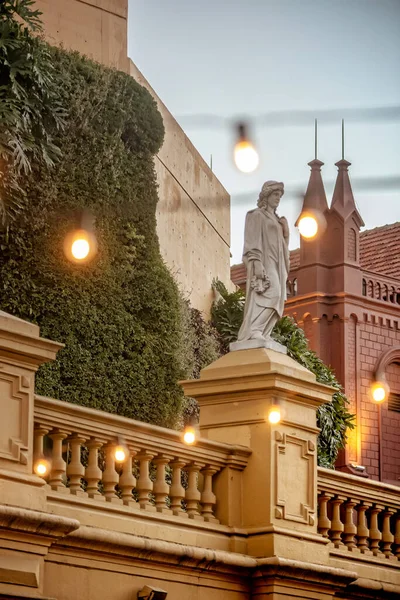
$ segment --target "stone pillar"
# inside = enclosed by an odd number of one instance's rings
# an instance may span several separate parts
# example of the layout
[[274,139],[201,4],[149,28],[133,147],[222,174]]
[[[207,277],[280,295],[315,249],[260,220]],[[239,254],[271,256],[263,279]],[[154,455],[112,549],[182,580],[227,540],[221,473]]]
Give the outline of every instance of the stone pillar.
[[[218,441],[247,446],[252,450],[248,465],[241,475],[241,493],[230,500],[238,504],[230,524],[245,532],[247,539],[247,554],[260,557],[279,556],[317,562],[328,560],[327,540],[317,533],[317,437],[316,412],[319,406],[331,401],[333,391],[330,387],[317,383],[314,375],[285,354],[265,347],[231,352],[201,371],[200,379],[182,382],[186,394],[197,399],[200,405],[202,436]],[[282,417],[278,425],[268,422],[268,412],[272,405],[279,405]]]
[[0,497],[2,503],[29,508],[39,509],[43,507],[37,489],[43,486],[43,481],[32,474],[34,414],[34,391],[35,373],[40,365],[54,359],[62,345],[39,337],[39,327],[0,311],[0,482]]

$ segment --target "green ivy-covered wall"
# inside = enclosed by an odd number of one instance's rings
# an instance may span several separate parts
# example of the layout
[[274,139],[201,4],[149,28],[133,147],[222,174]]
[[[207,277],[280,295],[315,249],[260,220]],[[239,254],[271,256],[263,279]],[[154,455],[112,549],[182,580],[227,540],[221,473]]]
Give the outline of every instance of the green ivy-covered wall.
[[[177,380],[188,375],[184,309],[177,286],[160,257],[155,218],[157,191],[153,159],[163,140],[164,130],[161,117],[150,94],[126,74],[105,68],[77,54],[50,48],[58,97],[64,121],[64,128],[51,131],[53,142],[60,150],[60,158],[53,167],[33,162],[32,171],[18,181],[26,193],[26,202],[19,214],[0,235],[0,309],[38,324],[42,335],[65,344],[55,363],[42,366],[37,375],[37,393],[167,426],[174,426],[183,397]],[[63,241],[68,232],[76,226],[77,215],[84,208],[90,210],[94,218],[98,250],[96,257],[89,264],[72,264],[63,254]]]

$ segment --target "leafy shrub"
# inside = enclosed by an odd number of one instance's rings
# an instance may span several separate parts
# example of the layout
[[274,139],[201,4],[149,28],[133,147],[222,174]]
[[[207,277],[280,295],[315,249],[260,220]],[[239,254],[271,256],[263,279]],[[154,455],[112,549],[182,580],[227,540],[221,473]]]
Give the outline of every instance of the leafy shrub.
[[53,165],[60,155],[60,150],[53,134],[63,126],[63,108],[59,102],[56,78],[49,48],[38,36],[41,30],[40,12],[32,8],[33,0],[3,0],[0,4],[0,179],[1,186],[0,205],[0,225],[4,226],[8,222],[14,219],[23,207],[27,199],[24,186],[20,184],[20,176],[31,173],[34,164]]

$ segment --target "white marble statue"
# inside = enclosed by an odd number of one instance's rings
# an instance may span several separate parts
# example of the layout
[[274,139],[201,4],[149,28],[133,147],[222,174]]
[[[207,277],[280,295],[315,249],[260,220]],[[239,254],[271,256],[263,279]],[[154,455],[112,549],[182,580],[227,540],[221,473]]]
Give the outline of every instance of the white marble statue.
[[248,212],[246,218],[243,257],[243,261],[247,269],[247,276],[246,299],[243,322],[238,335],[238,342],[232,344],[232,350],[248,347],[265,346],[266,341],[271,348],[276,344],[270,338],[271,331],[278,319],[282,316],[286,297],[286,283],[289,270],[289,227],[285,217],[279,217],[276,211],[284,191],[284,183],[268,180],[262,187],[258,201],[258,208]]

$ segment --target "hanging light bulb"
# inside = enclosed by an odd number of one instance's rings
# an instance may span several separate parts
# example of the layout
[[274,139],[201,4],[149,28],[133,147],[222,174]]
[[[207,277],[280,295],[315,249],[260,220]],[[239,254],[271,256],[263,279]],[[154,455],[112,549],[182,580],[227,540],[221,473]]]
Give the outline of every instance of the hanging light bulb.
[[238,138],[234,148],[234,161],[236,166],[241,172],[250,173],[256,170],[259,164],[259,156],[257,151],[250,139],[247,133],[247,129],[244,124],[240,124],[237,126],[238,132]]
[[298,227],[300,234],[303,238],[310,239],[314,238],[318,231],[318,224],[317,220],[313,215],[309,214],[305,214],[300,217],[298,223]]
[[77,227],[73,230],[69,232],[64,241],[64,252],[66,256],[71,262],[80,263],[85,263],[91,260],[95,255],[97,251],[97,243],[93,232],[94,226],[94,217],[86,210],[79,214],[77,221]]
[[381,403],[385,401],[389,394],[389,388],[385,381],[375,381],[371,386],[371,393],[373,401],[377,403]]

